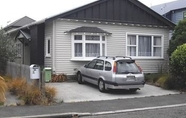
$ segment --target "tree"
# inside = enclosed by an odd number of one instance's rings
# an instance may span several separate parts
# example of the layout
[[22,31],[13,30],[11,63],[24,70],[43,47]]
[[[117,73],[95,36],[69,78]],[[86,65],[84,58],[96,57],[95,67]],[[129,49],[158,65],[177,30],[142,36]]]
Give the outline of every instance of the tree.
[[174,51],[175,49],[176,51],[177,47],[185,43],[186,43],[186,19],[181,21],[180,21],[176,27],[175,28],[171,39],[170,42],[168,50],[168,55],[171,56],[171,55]]
[[16,51],[14,46],[14,42],[9,35],[5,33],[3,29],[0,29],[0,74],[3,75],[5,74],[6,70],[7,62],[9,61],[13,61],[16,55]]

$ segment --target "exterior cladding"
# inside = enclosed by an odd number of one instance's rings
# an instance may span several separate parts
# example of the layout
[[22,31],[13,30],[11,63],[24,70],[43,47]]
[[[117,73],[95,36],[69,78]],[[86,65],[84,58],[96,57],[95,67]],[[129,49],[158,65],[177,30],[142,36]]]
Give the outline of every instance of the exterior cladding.
[[164,25],[164,23],[146,11],[135,4],[136,3],[144,8],[144,6],[133,0],[109,0],[105,1],[103,0],[103,2],[89,7],[75,12],[69,15],[66,15],[62,18],[73,19],[91,20],[108,21],[121,22],[139,24],[143,24],[160,25]]
[[[53,47],[55,51],[55,71],[57,74],[62,73],[64,73],[68,75],[72,75],[75,74],[75,69],[78,68],[84,64],[88,63],[87,62],[77,61],[71,61],[71,33],[67,34],[63,33],[72,29],[83,26],[92,27],[98,27],[102,29],[111,33],[113,34],[107,38],[107,55],[110,56],[122,55],[126,55],[126,34],[129,33],[153,34],[158,34],[163,35],[164,39],[164,59],[136,59],[137,63],[141,66],[145,73],[156,73],[163,66],[167,67],[166,66],[168,58],[167,57],[166,51],[168,47],[169,39],[169,29],[157,28],[130,26],[126,26],[103,24],[88,23],[82,22],[78,22],[59,20],[55,20],[55,30],[54,37],[56,38],[51,40],[55,40],[55,47]],[[50,61],[45,58],[46,65],[49,66],[51,65]],[[50,26],[46,27],[46,31],[51,31],[52,29],[51,24]],[[46,33],[45,37],[46,36],[47,36],[51,33]]]
[[172,16],[171,14],[172,18],[171,19],[173,23],[174,21],[175,25],[176,23],[177,25],[180,20],[183,20],[183,13],[186,12],[186,9],[179,9],[181,10],[176,10],[173,12],[172,10]]
[[[50,37],[51,41],[50,46],[51,57],[46,57],[46,55],[45,55],[44,62],[44,66],[47,67],[52,67],[52,47],[53,33],[53,22],[49,22],[45,24],[45,35],[44,48],[46,52],[46,49],[46,38]],[[44,54],[46,54],[46,53],[45,51]]]

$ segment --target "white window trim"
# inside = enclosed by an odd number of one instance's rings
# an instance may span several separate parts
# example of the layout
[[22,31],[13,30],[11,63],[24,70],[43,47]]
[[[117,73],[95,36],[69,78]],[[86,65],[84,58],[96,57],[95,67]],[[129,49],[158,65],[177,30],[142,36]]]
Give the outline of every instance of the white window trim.
[[[46,40],[45,51],[45,57],[51,57],[51,37],[46,37],[46,38],[45,42]],[[48,41],[50,41],[50,47],[48,47]],[[48,53],[48,48],[50,48],[50,53]]]
[[[137,36],[136,39],[137,39],[136,44],[136,54],[137,52],[136,56],[129,56],[131,57],[135,59],[164,59],[164,35],[162,34],[154,34],[140,33],[133,33],[127,32],[126,35],[126,54],[128,57],[127,52],[128,54],[128,35],[136,35]],[[161,57],[157,57],[153,56],[153,52],[154,48],[155,47],[158,47],[153,45],[153,42],[154,38],[152,38],[152,55],[150,56],[138,56],[138,47],[137,49],[138,45],[138,36],[137,35],[152,36],[152,37],[155,36],[160,36],[161,38],[161,45],[162,46],[157,46],[160,47],[162,48],[161,53]]]
[[[97,57],[86,57],[85,54],[86,50],[85,49],[85,44],[88,43],[96,43],[100,44],[100,55],[102,55],[102,45],[104,42],[105,46],[105,55],[107,55],[107,36],[103,34],[95,33],[71,33],[71,55],[72,53],[71,58],[72,56],[71,61],[90,61],[95,58]],[[82,50],[83,56],[81,57],[75,57],[74,54],[75,56],[74,51],[74,44],[77,43],[82,43],[83,48]],[[86,34],[87,35],[95,35],[100,36],[100,40],[98,41],[89,41],[85,39]],[[74,40],[74,35],[82,35],[82,40]],[[105,36],[105,41],[102,41],[102,36]]]

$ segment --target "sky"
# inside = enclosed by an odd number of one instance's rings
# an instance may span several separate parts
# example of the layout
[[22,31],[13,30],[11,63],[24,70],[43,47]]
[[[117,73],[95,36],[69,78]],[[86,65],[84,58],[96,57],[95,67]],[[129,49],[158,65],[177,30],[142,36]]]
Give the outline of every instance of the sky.
[[[0,9],[0,27],[4,27],[16,20],[25,16],[27,16],[37,21],[45,18],[50,17],[54,15],[68,11],[73,9],[84,5],[92,2],[97,0],[1,0]],[[173,1],[175,0],[138,0],[147,6],[149,7],[160,4]]]

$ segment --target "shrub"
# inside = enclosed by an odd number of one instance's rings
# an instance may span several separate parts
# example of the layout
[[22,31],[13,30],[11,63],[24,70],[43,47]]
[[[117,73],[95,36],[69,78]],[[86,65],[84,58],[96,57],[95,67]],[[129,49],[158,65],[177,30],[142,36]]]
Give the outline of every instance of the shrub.
[[0,102],[1,104],[5,102],[6,98],[5,95],[7,88],[7,86],[5,82],[4,77],[3,79],[0,75]]
[[180,46],[172,53],[170,63],[170,72],[175,79],[176,84],[180,85],[176,87],[178,87],[178,89],[182,89],[185,88],[186,78],[186,44],[184,44]]
[[4,75],[5,73],[6,68],[7,64],[7,61],[12,61],[14,60],[16,56],[16,52],[13,40],[12,40],[8,34],[5,34],[4,30],[2,29],[0,29],[0,74]]
[[145,74],[145,80],[147,83],[151,83],[152,84],[156,82],[159,78],[161,75],[162,77],[162,73],[152,73],[150,74]]

